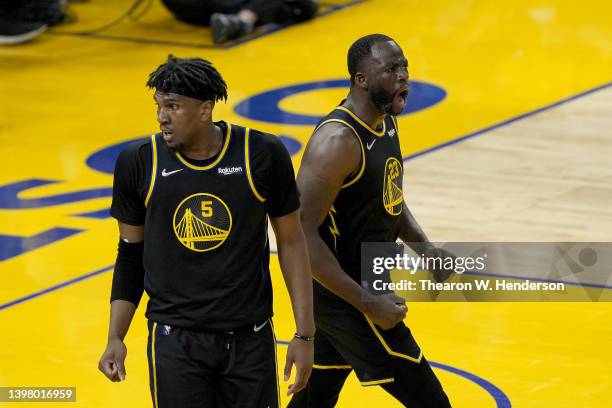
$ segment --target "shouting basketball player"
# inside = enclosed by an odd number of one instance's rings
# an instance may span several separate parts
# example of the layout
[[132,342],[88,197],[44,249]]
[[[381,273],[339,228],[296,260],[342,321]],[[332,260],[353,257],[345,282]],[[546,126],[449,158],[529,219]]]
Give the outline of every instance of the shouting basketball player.
[[407,311],[406,301],[392,293],[376,296],[361,288],[361,243],[366,242],[395,242],[398,237],[418,252],[436,254],[436,249],[432,246],[404,203],[402,191],[403,165],[396,116],[404,110],[409,92],[408,62],[398,44],[388,36],[375,34],[358,39],[348,50],[348,66],[351,85],[348,97],[318,124],[307,146],[298,175],[298,187],[301,193],[302,209],[302,223],[308,244],[314,279],[314,302],[317,331],[314,368],[307,388],[293,397],[289,407],[334,407],[347,376],[353,369],[363,386],[378,385],[407,407],[450,407],[447,396],[404,321]]

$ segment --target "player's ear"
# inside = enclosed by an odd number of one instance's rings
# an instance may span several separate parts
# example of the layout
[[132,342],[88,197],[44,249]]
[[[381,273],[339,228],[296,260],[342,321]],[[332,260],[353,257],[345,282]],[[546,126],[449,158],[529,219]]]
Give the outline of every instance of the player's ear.
[[354,76],[355,84],[358,87],[362,89],[367,90],[368,86],[368,83],[366,75],[362,72],[361,71],[357,71]]
[[208,101],[203,101],[200,105],[200,115],[202,122],[206,122],[210,120],[212,116],[212,112],[214,108],[214,102],[211,100],[206,100]]

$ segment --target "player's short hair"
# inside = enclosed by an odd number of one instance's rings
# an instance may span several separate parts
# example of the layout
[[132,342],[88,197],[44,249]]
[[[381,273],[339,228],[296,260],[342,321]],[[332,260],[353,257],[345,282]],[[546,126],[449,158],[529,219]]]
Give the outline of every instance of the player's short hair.
[[227,100],[227,86],[221,75],[209,61],[199,58],[178,58],[170,54],[166,62],[158,67],[155,71],[150,74],[146,85],[151,89],[165,93],[175,93],[205,101],[208,100],[215,102],[222,100]]
[[352,86],[354,84],[355,76],[362,61],[371,56],[372,54],[372,47],[376,44],[380,42],[395,41],[391,38],[383,34],[371,34],[360,38],[353,43],[349,49],[347,59],[348,69]]

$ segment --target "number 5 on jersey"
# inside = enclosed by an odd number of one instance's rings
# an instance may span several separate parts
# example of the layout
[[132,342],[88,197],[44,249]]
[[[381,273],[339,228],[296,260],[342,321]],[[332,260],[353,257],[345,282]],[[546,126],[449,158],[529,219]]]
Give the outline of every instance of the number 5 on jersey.
[[211,201],[202,201],[202,216],[206,218],[208,218],[212,216],[213,214],[213,210],[212,206],[213,202]]

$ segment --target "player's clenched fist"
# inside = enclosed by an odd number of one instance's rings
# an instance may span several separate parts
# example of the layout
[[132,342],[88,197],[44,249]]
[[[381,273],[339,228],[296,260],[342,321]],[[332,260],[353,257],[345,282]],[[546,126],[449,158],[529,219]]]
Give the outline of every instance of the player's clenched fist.
[[110,381],[117,382],[125,380],[126,372],[124,363],[127,353],[127,349],[122,340],[118,339],[110,339],[104,352],[100,359],[98,366],[99,369]]

